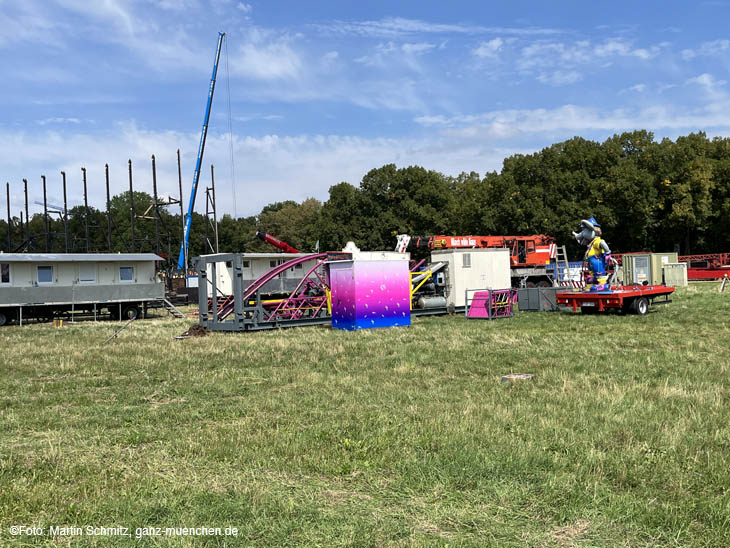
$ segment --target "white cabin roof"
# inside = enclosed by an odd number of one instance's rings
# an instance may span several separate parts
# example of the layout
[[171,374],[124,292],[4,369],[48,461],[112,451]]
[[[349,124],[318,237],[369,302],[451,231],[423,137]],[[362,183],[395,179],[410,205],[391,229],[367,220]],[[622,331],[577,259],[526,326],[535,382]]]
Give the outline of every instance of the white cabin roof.
[[57,254],[19,253],[4,253],[0,252],[0,262],[4,262],[8,263],[13,262],[126,262],[161,261],[165,259],[153,253],[90,253],[86,254],[82,253],[72,254],[61,253]]

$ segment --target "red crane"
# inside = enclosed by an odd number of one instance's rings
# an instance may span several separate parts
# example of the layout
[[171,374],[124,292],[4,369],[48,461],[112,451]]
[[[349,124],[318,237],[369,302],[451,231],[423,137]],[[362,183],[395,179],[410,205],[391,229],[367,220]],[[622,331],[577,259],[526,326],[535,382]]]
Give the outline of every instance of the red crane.
[[278,239],[270,234],[260,231],[256,231],[255,236],[261,240],[270,244],[276,247],[286,253],[302,253],[299,250],[291,246],[287,243]]

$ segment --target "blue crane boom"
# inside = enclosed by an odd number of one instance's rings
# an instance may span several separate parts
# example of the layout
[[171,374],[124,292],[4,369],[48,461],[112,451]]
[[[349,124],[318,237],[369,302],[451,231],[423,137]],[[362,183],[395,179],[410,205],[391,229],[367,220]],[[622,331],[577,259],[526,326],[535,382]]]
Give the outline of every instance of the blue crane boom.
[[208,128],[210,114],[215,87],[218,65],[221,52],[222,42],[225,36],[225,32],[219,32],[216,54],[209,90],[201,136],[197,157],[196,164],[188,209],[185,219],[183,238],[181,244],[180,253],[178,261],[178,269],[183,269],[187,267],[187,256],[192,218],[197,191]]

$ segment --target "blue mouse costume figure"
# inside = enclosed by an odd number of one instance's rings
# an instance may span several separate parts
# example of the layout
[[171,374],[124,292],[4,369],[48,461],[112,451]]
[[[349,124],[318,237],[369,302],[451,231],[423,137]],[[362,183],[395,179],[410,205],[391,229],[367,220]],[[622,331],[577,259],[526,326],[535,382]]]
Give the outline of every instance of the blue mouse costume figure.
[[592,217],[586,220],[581,220],[580,232],[571,232],[579,244],[587,246],[587,250],[585,255],[585,259],[593,275],[586,280],[586,290],[593,291],[605,291],[610,289],[607,283],[608,278],[606,270],[606,266],[611,262],[611,252],[607,244],[602,238],[602,234],[600,224]]

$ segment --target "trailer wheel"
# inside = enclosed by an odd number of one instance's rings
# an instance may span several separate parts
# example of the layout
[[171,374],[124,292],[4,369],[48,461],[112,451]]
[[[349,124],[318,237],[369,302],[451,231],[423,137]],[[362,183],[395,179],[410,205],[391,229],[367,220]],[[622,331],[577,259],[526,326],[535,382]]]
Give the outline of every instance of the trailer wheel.
[[139,318],[140,314],[140,308],[136,305],[128,305],[122,309],[122,318],[127,320],[131,319],[135,319]]
[[647,297],[640,297],[636,298],[632,306],[635,313],[639,315],[647,315],[649,308],[649,303]]
[[8,323],[9,323],[9,319],[7,315],[6,315],[4,311],[0,311],[0,328]]
[[37,316],[37,321],[43,323],[48,323],[52,321],[54,317],[53,310],[46,310],[44,309],[40,311],[42,312],[37,313],[36,318]]
[[552,287],[552,285],[549,281],[545,280],[542,280],[537,283],[537,287],[540,288],[547,288]]

